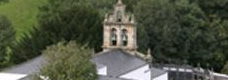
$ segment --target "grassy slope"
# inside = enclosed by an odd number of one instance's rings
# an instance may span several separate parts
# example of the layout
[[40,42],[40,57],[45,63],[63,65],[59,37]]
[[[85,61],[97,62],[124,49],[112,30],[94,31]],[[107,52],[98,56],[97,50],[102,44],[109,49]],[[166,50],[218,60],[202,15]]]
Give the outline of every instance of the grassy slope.
[[31,29],[32,29],[33,26],[37,25],[37,18],[38,10],[38,6],[40,6],[44,5],[47,1],[48,0],[10,0],[10,2],[2,5],[0,5],[0,14],[4,14],[5,15],[9,18],[12,23],[13,26],[16,31],[16,39],[19,40],[22,35],[23,37],[23,34],[27,32]]

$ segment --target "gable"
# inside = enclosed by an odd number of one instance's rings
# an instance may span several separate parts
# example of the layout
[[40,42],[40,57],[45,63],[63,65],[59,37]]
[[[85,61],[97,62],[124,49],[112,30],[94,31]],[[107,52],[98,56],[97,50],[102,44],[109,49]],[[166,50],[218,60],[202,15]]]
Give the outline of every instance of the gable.
[[[148,64],[135,70],[120,76],[122,78],[132,79],[137,80],[149,80],[153,79],[160,80],[168,80],[166,79],[163,78],[166,78],[168,78],[163,76],[167,76],[167,72],[163,70],[158,69],[151,67],[153,68],[149,68],[149,65]],[[160,79],[161,78],[162,78],[164,79]]]
[[145,66],[139,68],[135,70],[122,75],[119,77],[123,78],[137,80],[151,80],[151,71],[150,73],[149,65],[145,65]]
[[97,65],[101,64],[107,66],[107,75],[114,76],[119,76],[125,73],[127,73],[138,68],[143,66],[147,64],[147,62],[141,59],[134,56],[130,55],[127,53],[123,51],[119,50],[114,50],[112,51],[106,52],[100,55],[97,55],[93,57],[93,63],[94,61],[96,65]]

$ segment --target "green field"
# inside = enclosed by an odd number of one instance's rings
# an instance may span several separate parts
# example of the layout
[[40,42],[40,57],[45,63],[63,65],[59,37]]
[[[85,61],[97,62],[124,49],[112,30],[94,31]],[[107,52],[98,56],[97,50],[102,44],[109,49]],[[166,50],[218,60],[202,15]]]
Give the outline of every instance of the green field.
[[38,9],[39,6],[46,5],[44,4],[48,1],[46,0],[10,0],[9,2],[2,5],[0,5],[0,14],[6,15],[10,21],[11,21],[13,26],[16,31],[16,39],[19,40],[20,40],[21,36],[23,36],[23,34],[28,32],[28,31],[32,29],[33,26],[37,25],[37,15],[39,10]]

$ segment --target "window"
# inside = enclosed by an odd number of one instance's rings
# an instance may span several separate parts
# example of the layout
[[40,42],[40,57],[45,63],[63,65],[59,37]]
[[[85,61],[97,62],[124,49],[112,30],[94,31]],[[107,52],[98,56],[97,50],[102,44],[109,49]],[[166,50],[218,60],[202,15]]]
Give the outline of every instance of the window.
[[111,45],[114,46],[117,44],[117,40],[116,29],[114,27],[111,31]]
[[128,30],[124,29],[122,31],[122,42],[123,46],[127,46],[128,40],[127,31]]
[[121,22],[122,20],[122,15],[121,11],[118,11],[117,14],[117,22]]

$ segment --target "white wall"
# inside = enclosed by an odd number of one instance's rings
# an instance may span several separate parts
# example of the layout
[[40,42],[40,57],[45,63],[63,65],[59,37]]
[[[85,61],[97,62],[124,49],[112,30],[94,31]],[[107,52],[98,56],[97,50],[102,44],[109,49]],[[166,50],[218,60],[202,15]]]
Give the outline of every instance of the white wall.
[[27,74],[20,74],[6,73],[0,73],[0,80],[18,80],[23,78],[27,76]]
[[166,73],[160,76],[153,79],[154,80],[168,80],[168,73],[166,71]]
[[97,69],[97,74],[100,75],[107,75],[107,66]]
[[122,78],[124,78],[136,80],[150,80],[151,79],[150,76],[151,78],[150,73],[149,65],[146,65],[142,67],[128,73],[120,76]]

